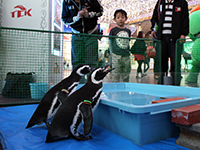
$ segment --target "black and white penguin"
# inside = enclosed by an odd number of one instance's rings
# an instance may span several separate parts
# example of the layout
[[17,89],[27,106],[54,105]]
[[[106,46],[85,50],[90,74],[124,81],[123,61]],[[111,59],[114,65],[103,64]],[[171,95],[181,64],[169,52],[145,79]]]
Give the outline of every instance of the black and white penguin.
[[44,96],[40,102],[34,113],[29,121],[27,126],[25,127],[28,128],[29,128],[37,124],[45,123],[47,126],[48,128],[49,126],[49,124],[53,118],[59,108],[63,102],[62,101],[63,98],[68,96],[74,92],[82,76],[92,71],[93,67],[92,69],[89,65],[80,64],[74,69],[68,77],[64,79],[60,82],[51,88]]
[[[75,137],[75,139],[80,140],[87,140],[92,138],[91,136],[87,136],[90,132],[92,127],[93,121],[93,111],[97,106],[99,102],[100,97],[102,90],[102,83],[104,78],[112,69],[105,70],[109,66],[104,66],[106,67],[101,67],[96,69],[90,73],[87,83],[68,97],[65,98],[62,105],[59,109],[52,121],[48,131],[48,132],[45,143],[49,143],[64,138]],[[83,122],[83,135],[77,132],[77,130],[82,120]]]

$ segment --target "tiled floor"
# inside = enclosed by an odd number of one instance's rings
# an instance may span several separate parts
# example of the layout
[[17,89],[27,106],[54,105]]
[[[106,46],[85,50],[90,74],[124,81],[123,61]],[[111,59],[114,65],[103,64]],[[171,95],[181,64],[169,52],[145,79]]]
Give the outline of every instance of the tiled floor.
[[[147,76],[143,76],[145,77],[139,79],[137,78],[136,77],[136,70],[132,70],[130,76],[130,81],[128,82],[139,83],[155,84],[157,84],[158,80],[159,79],[154,79],[154,74],[153,70],[148,70],[147,72]],[[180,86],[191,87],[199,87],[200,85],[200,81],[197,83],[190,83],[190,84],[185,82],[185,80],[187,77],[189,73],[190,72],[183,72],[181,73],[182,77],[181,84]],[[105,79],[104,78],[104,82],[112,82],[111,75],[107,75]]]

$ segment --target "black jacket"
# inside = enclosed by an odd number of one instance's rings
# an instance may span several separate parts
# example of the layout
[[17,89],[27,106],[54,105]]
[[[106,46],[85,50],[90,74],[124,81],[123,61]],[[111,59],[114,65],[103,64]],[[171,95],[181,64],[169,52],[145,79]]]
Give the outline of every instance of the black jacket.
[[[73,0],[63,0],[62,13],[61,17],[64,23],[71,26],[73,29],[81,33],[88,33],[88,31],[93,30],[97,25],[97,21],[98,17],[102,16],[103,10],[103,8],[98,1],[99,0],[80,0],[79,4],[75,3],[75,1]],[[77,21],[74,21],[73,18],[75,16],[77,16],[78,12],[78,11],[82,10],[83,7],[87,7],[89,13],[89,17],[87,18],[81,18]]]
[[[187,0],[174,0],[173,8],[172,23],[172,33],[171,37],[173,41],[175,41],[180,38],[181,35],[188,35],[189,31],[189,18],[188,3],[185,1]],[[156,22],[158,25],[158,34],[157,32],[158,39],[161,39],[162,33],[162,28],[165,15],[165,0],[161,0],[161,2],[160,4],[162,8],[162,12],[160,12],[160,18],[158,21],[158,1],[154,9],[153,15],[151,21],[152,25],[151,29],[153,30]]]

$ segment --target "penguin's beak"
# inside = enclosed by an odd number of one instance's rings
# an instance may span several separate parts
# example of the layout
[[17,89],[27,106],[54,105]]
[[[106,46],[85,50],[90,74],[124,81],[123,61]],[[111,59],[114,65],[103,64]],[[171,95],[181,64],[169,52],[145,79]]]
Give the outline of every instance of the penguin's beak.
[[109,72],[115,69],[116,68],[112,68],[104,71],[104,72],[108,73]]
[[[104,67],[104,71],[102,71],[107,73],[115,69],[115,68],[110,68],[110,69],[107,69],[111,64],[109,64]],[[107,69],[107,70],[106,69]]]

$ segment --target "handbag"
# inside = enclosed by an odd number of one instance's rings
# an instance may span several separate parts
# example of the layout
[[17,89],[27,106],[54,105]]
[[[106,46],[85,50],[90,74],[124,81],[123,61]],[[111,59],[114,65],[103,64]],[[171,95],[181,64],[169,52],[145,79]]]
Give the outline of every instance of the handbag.
[[153,58],[156,56],[156,51],[154,47],[152,46],[147,47],[147,50],[145,52],[147,55],[148,56],[146,57]]

